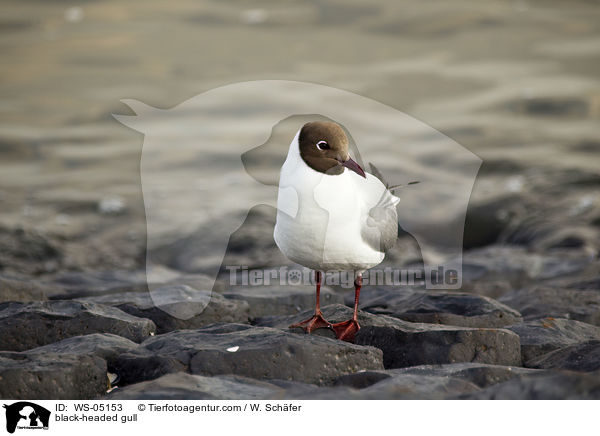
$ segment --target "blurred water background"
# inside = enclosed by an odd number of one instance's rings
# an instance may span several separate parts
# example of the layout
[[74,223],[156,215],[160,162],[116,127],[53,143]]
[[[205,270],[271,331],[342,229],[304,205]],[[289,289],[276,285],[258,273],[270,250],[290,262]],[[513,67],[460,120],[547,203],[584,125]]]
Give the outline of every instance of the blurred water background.
[[[562,278],[561,265],[578,265],[564,272],[593,280],[597,275],[597,257],[600,241],[600,4],[596,1],[429,0],[372,2],[303,0],[142,2],[105,0],[73,1],[5,0],[0,19],[0,273],[23,278],[82,271],[143,270],[145,263],[146,225],[140,178],[140,160],[143,136],[115,121],[111,113],[132,114],[120,99],[136,99],[158,108],[170,108],[213,87],[249,80],[280,79],[319,83],[372,98],[417,118],[477,154],[483,161],[471,198],[464,243],[472,258],[483,258],[482,248],[511,246],[539,256],[554,256],[550,267]],[[269,212],[256,211],[266,219],[248,223],[250,235],[232,239],[228,257],[235,264],[253,262],[259,249],[260,266],[285,262],[273,248]],[[165,248],[161,257],[168,268],[195,273],[195,258],[207,253],[195,252],[190,242]],[[412,239],[401,238],[394,261],[407,264],[421,257]],[[499,297],[506,284],[482,285],[478,291]],[[276,160],[266,170],[277,170]],[[527,278],[539,277],[527,270]]]

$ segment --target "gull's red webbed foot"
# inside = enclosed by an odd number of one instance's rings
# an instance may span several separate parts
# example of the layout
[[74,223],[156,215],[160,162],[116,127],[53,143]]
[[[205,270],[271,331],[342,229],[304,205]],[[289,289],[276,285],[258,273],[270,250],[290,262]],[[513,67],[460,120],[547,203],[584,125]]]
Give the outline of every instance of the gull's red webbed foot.
[[352,319],[338,323],[333,324],[332,328],[335,332],[338,339],[353,343],[356,334],[360,328],[357,318],[358,318],[358,308],[360,292],[362,285],[362,274],[358,274],[354,281],[355,289],[355,297],[353,315]]
[[289,328],[302,328],[305,332],[310,333],[315,330],[319,328],[332,328],[332,324],[327,321],[323,316],[321,312],[318,312],[310,318],[302,322],[290,325]]
[[321,285],[322,275],[320,271],[315,271],[316,297],[315,314],[310,318],[302,322],[290,325],[289,328],[299,328],[303,329],[306,333],[310,333],[315,330],[319,328],[332,328],[332,324],[324,318],[320,308],[320,289]]
[[349,342],[353,342],[355,338],[355,335],[361,327],[356,319],[349,319],[349,320],[338,323],[333,324],[332,327],[335,332],[338,339],[343,340]]

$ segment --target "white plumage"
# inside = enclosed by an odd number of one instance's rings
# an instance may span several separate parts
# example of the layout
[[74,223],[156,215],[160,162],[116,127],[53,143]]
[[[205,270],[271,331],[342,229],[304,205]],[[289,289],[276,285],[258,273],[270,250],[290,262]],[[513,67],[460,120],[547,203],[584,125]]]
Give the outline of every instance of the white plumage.
[[274,234],[275,241],[282,252],[292,261],[314,270],[331,271],[343,271],[350,270],[361,272],[383,262],[385,249],[389,248],[395,241],[397,233],[397,214],[395,208],[400,199],[392,194],[378,178],[366,172],[366,179],[347,168],[341,175],[327,175],[310,168],[301,158],[298,143],[299,131],[292,142],[280,175],[277,218]]

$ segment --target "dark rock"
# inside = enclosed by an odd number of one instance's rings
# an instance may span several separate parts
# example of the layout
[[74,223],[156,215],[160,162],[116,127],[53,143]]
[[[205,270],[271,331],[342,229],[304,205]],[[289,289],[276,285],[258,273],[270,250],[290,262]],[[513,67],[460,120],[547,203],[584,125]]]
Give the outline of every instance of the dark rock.
[[43,287],[30,278],[13,276],[0,276],[0,302],[7,302],[11,301],[16,302],[25,302],[46,300],[46,296]]
[[361,391],[345,386],[337,386],[335,387],[319,387],[315,390],[306,390],[308,391],[292,389],[285,391],[284,395],[284,399],[303,400],[357,400],[366,399],[361,396]]
[[600,326],[600,293],[595,292],[556,288],[547,286],[534,286],[516,290],[507,294],[500,298],[501,302],[519,311],[523,316],[527,320],[549,317],[574,319],[586,323]]
[[260,205],[251,209],[242,225],[235,232],[231,234],[224,258],[219,260],[214,256],[206,256],[212,251],[220,252],[211,248],[220,246],[223,242],[218,235],[205,230],[222,226],[222,222],[216,220],[198,231],[179,240],[152,249],[150,256],[157,263],[165,265],[176,270],[192,273],[209,273],[216,267],[221,267],[220,274],[225,277],[229,277],[230,273],[225,267],[231,265],[248,267],[250,270],[256,268],[270,268],[274,265],[286,265],[291,264],[276,246],[273,237],[273,230],[275,222],[276,208],[264,205]]
[[277,210],[275,208],[265,205],[259,205],[252,208],[249,212],[244,222],[239,229],[232,233],[229,242],[222,264],[223,265],[242,265],[247,266],[251,269],[258,268],[272,268],[273,265],[287,265],[291,262],[283,255],[274,242],[273,232]]
[[[354,343],[378,348],[383,351],[384,364],[386,368],[405,367],[426,364],[441,364],[463,362],[472,362],[505,365],[521,365],[521,360],[519,338],[515,333],[502,329],[473,328],[432,324],[412,323],[384,315],[375,315],[360,311],[358,319],[361,326]],[[283,328],[309,317],[313,311],[306,311],[300,314],[286,317],[265,317],[257,320],[258,325]],[[325,318],[334,323],[349,319],[352,315],[352,309],[339,305],[331,305],[322,308]],[[329,329],[317,329],[312,335],[322,331],[326,334],[333,334]]]
[[[258,287],[250,286],[246,287],[234,287],[223,293],[227,298],[247,301],[250,307],[250,319],[272,315],[283,315],[297,313],[305,310],[315,305],[315,289],[308,286],[256,286]],[[321,304],[324,305],[338,303],[343,304],[343,297],[326,287],[322,287],[320,297]]]
[[588,374],[565,371],[558,372],[552,371],[545,372],[512,379],[506,382],[495,385],[480,391],[457,397],[461,399],[508,400],[563,400],[586,399],[600,399],[600,371]]
[[506,328],[519,335],[520,339],[522,356],[526,366],[530,366],[527,362],[539,356],[560,348],[594,339],[600,340],[600,327],[573,320],[558,318],[545,318],[514,325]]
[[583,152],[588,152],[593,153],[600,152],[600,141],[593,139],[583,139],[571,147],[574,151]]
[[8,228],[0,227],[0,265],[5,271],[33,274],[37,274],[51,272],[57,269],[60,265],[62,261],[62,251],[57,242],[33,230],[21,228],[12,229]]
[[305,396],[309,397],[331,388],[295,381],[274,379],[267,382],[282,389],[282,392],[277,392],[268,399],[281,400],[298,396]]
[[[210,291],[199,291],[184,285],[175,285],[158,288],[153,294],[146,292],[127,292],[89,297],[81,300],[94,302],[116,307],[125,312],[137,317],[150,319],[155,323],[159,334],[179,329],[192,329],[215,323],[244,323],[249,321],[249,312],[248,303],[244,301],[225,298],[221,295]],[[172,316],[176,313],[180,316]],[[157,297],[155,302],[153,296]]]
[[562,231],[545,241],[546,247],[551,249],[558,248],[580,248],[585,246],[586,241],[593,232],[589,229],[570,229],[566,232]]
[[[183,274],[165,267],[155,266],[149,279],[145,270],[117,270],[77,272],[79,271],[62,272],[46,278],[42,282],[50,299],[77,299],[130,292],[148,293],[148,281],[156,287],[170,285],[186,285],[195,289],[208,290],[212,288],[213,280],[203,274]],[[220,285],[216,285],[214,290],[221,290]]]
[[376,399],[381,400],[388,400],[403,399],[407,400],[422,399],[440,399],[477,392],[479,388],[472,383],[462,379],[443,376],[406,374],[399,374],[382,380],[363,389],[358,390],[341,386],[303,394],[288,393],[289,397],[300,399],[309,399],[322,400],[326,399],[335,400],[349,399],[362,400]]
[[377,288],[361,293],[361,308],[371,313],[388,315],[412,322],[443,324],[470,327],[500,327],[517,323],[521,321],[521,316],[517,311],[488,297],[465,293],[449,291],[443,291]]
[[80,355],[90,355],[97,356],[107,361],[110,366],[120,354],[138,349],[139,345],[132,341],[123,337],[107,333],[97,333],[88,335],[71,337],[60,341],[29,350],[27,354],[43,354],[48,353]]
[[[591,227],[587,227],[582,224],[576,225],[563,224],[560,229],[553,229],[546,235],[537,238],[530,246],[537,252],[559,251],[563,252],[586,253],[592,259],[599,245],[600,237],[598,230]],[[544,225],[550,226],[549,222]]]
[[462,270],[462,287],[476,294],[489,296],[495,298],[511,307],[520,311],[523,316],[526,315],[518,308],[506,303],[501,297],[512,292],[513,290],[531,286],[531,282],[538,284],[543,281],[558,280],[583,271],[590,267],[592,259],[590,255],[578,250],[555,250],[542,255],[529,251],[523,247],[511,246],[491,246],[484,248],[465,252],[462,263],[449,263],[458,270]]
[[391,372],[393,370],[383,370],[381,371],[362,371],[341,376],[334,380],[333,385],[336,386],[345,386],[357,389],[362,389],[389,378],[393,376]]
[[106,293],[141,290],[147,290],[146,279],[146,275],[144,271],[130,271],[110,270],[108,271],[88,271],[84,272],[76,271],[71,271],[61,272],[52,276],[44,278],[43,282],[49,290],[48,295],[50,299],[60,300],[73,299],[95,295],[101,295]]
[[523,208],[523,198],[516,194],[512,194],[477,204],[470,204],[467,210],[465,221],[463,240],[463,248],[470,249],[489,245],[498,241],[505,230],[508,227],[512,217],[520,212]]
[[[594,190],[600,182],[600,175],[595,171],[588,171],[581,169],[543,170],[531,168],[526,174],[514,179],[517,185],[527,185],[511,205],[499,212],[510,219],[510,223],[503,231],[497,242],[522,246],[545,257],[559,255],[566,258],[596,251],[600,248],[600,235],[591,222],[595,213]],[[537,195],[525,195],[526,191],[539,193]],[[546,180],[553,180],[552,185],[547,187]],[[545,195],[538,195],[542,190]]]
[[302,336],[275,329],[237,324],[212,325],[198,330],[178,331],[148,339],[142,345],[147,351],[158,355],[175,357],[184,365],[189,367],[191,373],[205,375],[234,374],[260,379],[275,379],[292,380],[320,384],[328,382],[342,374],[354,372],[364,369],[382,369],[382,355],[379,350],[315,336]]
[[445,326],[435,329],[426,324],[417,325],[412,328],[400,328],[390,324],[364,327],[356,334],[356,344],[375,346],[384,352],[384,364],[386,368],[392,368],[412,366],[423,364],[438,364],[464,362],[473,362],[503,365],[521,365],[521,360],[519,339],[517,335],[507,330],[495,329],[476,329]]
[[479,177],[486,176],[484,177],[497,175],[504,176],[508,175],[521,174],[525,172],[524,166],[520,163],[511,159],[499,158],[488,158],[483,161],[478,174]]
[[512,111],[521,114],[536,116],[541,116],[566,117],[574,117],[578,118],[587,116],[589,111],[589,103],[584,99],[572,97],[536,97],[534,98],[528,98],[524,99],[520,98],[509,102],[507,107]]
[[49,301],[45,302],[19,303],[0,303],[0,350],[21,351],[56,342],[69,337],[97,333],[110,333],[118,335],[136,342],[141,342],[155,332],[156,327],[153,322],[147,319],[134,317],[118,309],[93,303],[73,301]]
[[513,378],[535,373],[539,372],[538,370],[512,366],[493,365],[474,363],[455,363],[457,364],[435,365],[426,365],[389,370],[390,373],[396,374],[430,375],[451,377],[465,380],[470,382],[481,388],[485,388],[489,386],[504,382]]
[[157,355],[146,352],[139,352],[126,353],[119,355],[115,360],[111,362],[111,369],[117,373],[120,379],[119,384],[122,386],[152,380],[168,374],[188,370],[187,366],[175,357],[164,355]]
[[526,365],[536,368],[550,369],[550,368],[571,370],[576,371],[590,372],[600,370],[600,340],[594,340],[582,343],[565,347],[548,353],[528,361]]
[[600,262],[594,262],[575,276],[568,276],[563,278],[559,278],[551,281],[551,286],[555,288],[564,288],[582,291],[600,291]]
[[590,264],[593,259],[586,253],[571,250],[563,251],[556,250],[544,255],[531,252],[522,247],[514,246],[488,246],[490,247],[467,251],[463,257],[463,286],[476,282],[498,279],[508,280],[513,284],[526,283],[532,279],[543,280],[561,277],[580,271]]
[[284,390],[269,383],[238,376],[221,376],[209,377],[188,374],[183,372],[172,373],[153,380],[140,383],[123,388],[118,388],[105,397],[111,400],[243,400],[266,399]]
[[426,375],[400,374],[375,384],[361,391],[362,396],[366,399],[443,399],[452,396],[474,392],[478,391],[478,387],[472,383],[462,379],[443,376]]
[[92,399],[97,398],[107,391],[107,371],[106,362],[101,358],[94,356],[46,353],[42,354],[35,354],[11,352],[0,352],[0,398],[6,399],[13,398],[23,399],[56,400]]
[[477,386],[483,388],[512,379],[512,378],[538,372],[538,370],[511,366],[493,365],[474,363],[454,363],[456,364],[434,365],[423,365],[405,368],[401,368],[379,371],[366,371],[342,376],[335,380],[334,385],[339,386],[347,386],[360,389],[370,386],[383,380],[401,375],[408,374],[418,376],[427,376],[446,377],[464,380]]

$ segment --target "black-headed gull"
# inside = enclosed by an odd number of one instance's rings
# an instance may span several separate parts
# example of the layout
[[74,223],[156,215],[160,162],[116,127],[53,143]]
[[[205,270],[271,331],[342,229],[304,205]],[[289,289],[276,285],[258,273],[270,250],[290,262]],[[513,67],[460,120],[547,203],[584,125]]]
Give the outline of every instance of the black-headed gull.
[[[357,320],[357,312],[363,272],[383,262],[385,251],[395,244],[398,235],[397,205],[400,201],[379,178],[364,171],[349,155],[347,135],[338,124],[330,122],[309,122],[298,131],[290,145],[288,155],[281,169],[278,197],[278,208],[274,239],[280,249],[290,260],[315,271],[316,293],[316,304],[314,317],[289,327],[301,327],[308,333],[320,327],[332,328],[339,339],[352,341],[360,327]],[[355,300],[353,318],[336,324],[329,323],[321,312],[319,298],[322,273],[329,271],[354,271]]]

